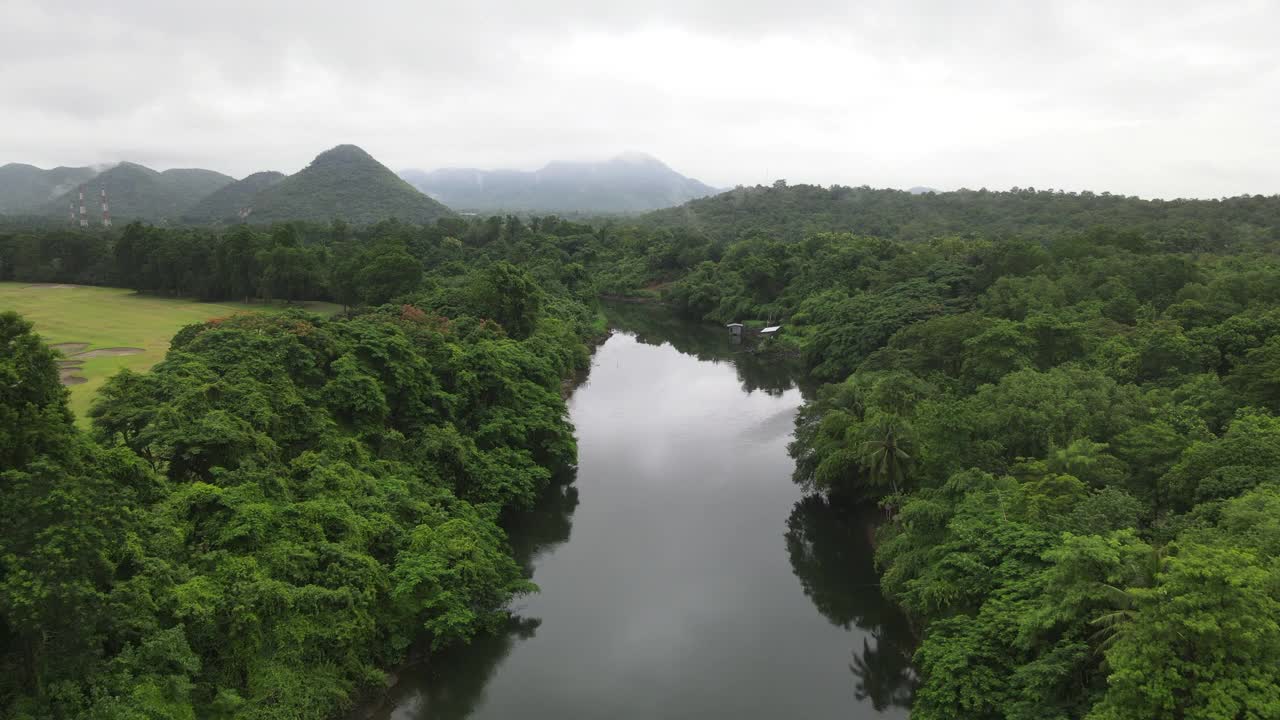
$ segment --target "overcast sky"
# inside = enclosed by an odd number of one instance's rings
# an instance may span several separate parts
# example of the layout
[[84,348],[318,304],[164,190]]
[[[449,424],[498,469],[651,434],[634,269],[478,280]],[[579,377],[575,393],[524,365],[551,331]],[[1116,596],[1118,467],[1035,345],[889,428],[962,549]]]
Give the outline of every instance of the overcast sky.
[[357,143],[392,168],[457,166],[534,168],[553,159],[597,159],[632,149],[652,153],[679,171],[719,186],[787,181],[882,186],[1085,188],[1157,197],[1280,193],[1280,0],[1089,2],[902,0],[602,0],[346,2],[272,0],[188,2],[5,0],[0,23],[0,162],[21,161],[46,167],[132,160],[157,168],[205,166],[240,177],[256,170],[297,171],[319,152],[338,143]]

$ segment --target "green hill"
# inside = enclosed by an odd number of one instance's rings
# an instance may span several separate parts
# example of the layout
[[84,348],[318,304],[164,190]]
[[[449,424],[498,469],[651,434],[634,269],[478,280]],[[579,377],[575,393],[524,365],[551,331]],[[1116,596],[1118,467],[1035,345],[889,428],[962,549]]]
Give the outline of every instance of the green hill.
[[59,167],[48,170],[25,164],[10,163],[0,167],[0,214],[38,213],[55,198],[89,180],[98,173],[95,169],[87,167]]
[[[113,221],[122,222],[138,219],[153,222],[176,222],[184,212],[215,191],[233,182],[234,178],[213,171],[198,169],[175,169],[159,172],[133,163],[123,162],[96,176],[85,188],[87,214],[92,225],[101,220],[101,208],[98,199],[103,188],[107,191]],[[45,214],[65,215],[70,201],[77,199],[77,187],[44,206]]]
[[173,169],[162,171],[160,175],[164,182],[177,193],[189,199],[183,206],[190,207],[214,192],[235,182],[235,178],[218,172],[204,169],[192,168],[194,169]]
[[184,213],[184,220],[193,223],[206,223],[233,222],[242,219],[254,206],[259,193],[285,179],[285,174],[273,171],[253,173],[243,179],[225,186],[207,196],[194,207]]
[[337,218],[355,224],[369,224],[391,218],[420,223],[428,223],[453,213],[448,208],[418,191],[363,150],[353,145],[340,145],[317,156],[308,167],[261,191],[254,201],[249,220],[256,223],[295,220],[327,221]]
[[951,235],[977,234],[994,238],[1015,235],[1048,238],[1104,225],[1124,227],[1159,238],[1188,233],[1211,240],[1226,230],[1247,230],[1261,237],[1280,237],[1280,196],[1246,196],[1217,200],[1150,200],[1107,193],[1079,193],[1015,188],[1009,191],[969,190],[924,193],[863,187],[788,185],[780,181],[772,186],[739,187],[715,196],[691,201],[679,207],[653,211],[638,220],[649,227],[692,230],[724,242],[755,235],[795,241],[818,232],[850,232],[887,238],[918,240]]

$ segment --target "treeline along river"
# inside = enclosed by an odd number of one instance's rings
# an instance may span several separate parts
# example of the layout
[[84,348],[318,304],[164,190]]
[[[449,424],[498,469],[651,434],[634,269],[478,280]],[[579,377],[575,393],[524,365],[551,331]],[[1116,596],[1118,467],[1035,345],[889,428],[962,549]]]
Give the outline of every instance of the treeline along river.
[[382,706],[359,714],[379,720],[454,720],[464,718],[845,718],[905,716],[910,697],[910,633],[900,615],[880,596],[870,542],[876,512],[837,507],[820,497],[806,497],[790,478],[793,463],[785,451],[802,396],[788,367],[738,351],[720,327],[682,323],[665,312],[637,306],[611,306],[613,333],[597,350],[588,376],[574,392],[569,405],[579,444],[578,472],[552,487],[537,510],[511,520],[512,545],[542,591],[520,600],[508,630],[403,669]]

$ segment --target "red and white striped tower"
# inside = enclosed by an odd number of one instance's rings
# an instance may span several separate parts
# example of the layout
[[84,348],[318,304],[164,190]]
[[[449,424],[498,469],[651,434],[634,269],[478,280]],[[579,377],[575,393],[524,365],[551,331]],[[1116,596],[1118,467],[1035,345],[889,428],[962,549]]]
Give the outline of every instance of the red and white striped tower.
[[111,221],[108,204],[107,193],[104,186],[101,190],[102,221],[103,227],[111,227]]
[[79,223],[81,227],[87,227],[88,223],[84,201],[84,187],[80,185],[79,192]]

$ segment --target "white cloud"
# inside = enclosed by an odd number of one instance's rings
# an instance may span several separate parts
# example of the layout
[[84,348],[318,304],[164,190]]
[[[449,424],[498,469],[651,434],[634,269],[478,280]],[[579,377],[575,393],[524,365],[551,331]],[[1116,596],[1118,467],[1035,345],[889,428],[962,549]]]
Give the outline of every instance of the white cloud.
[[392,167],[455,165],[535,167],[549,160],[603,157],[629,148],[651,152],[685,173],[719,185],[772,181],[886,185],[1090,188],[1150,196],[1280,193],[1280,49],[1271,37],[1280,23],[1280,4],[1269,0],[1035,3],[1009,2],[692,0],[426,3],[416,2],[43,2],[10,0],[0,32],[0,159],[49,165],[134,160],[158,167],[203,166],[239,175],[263,169],[297,170],[319,151],[344,141],[359,144]]

